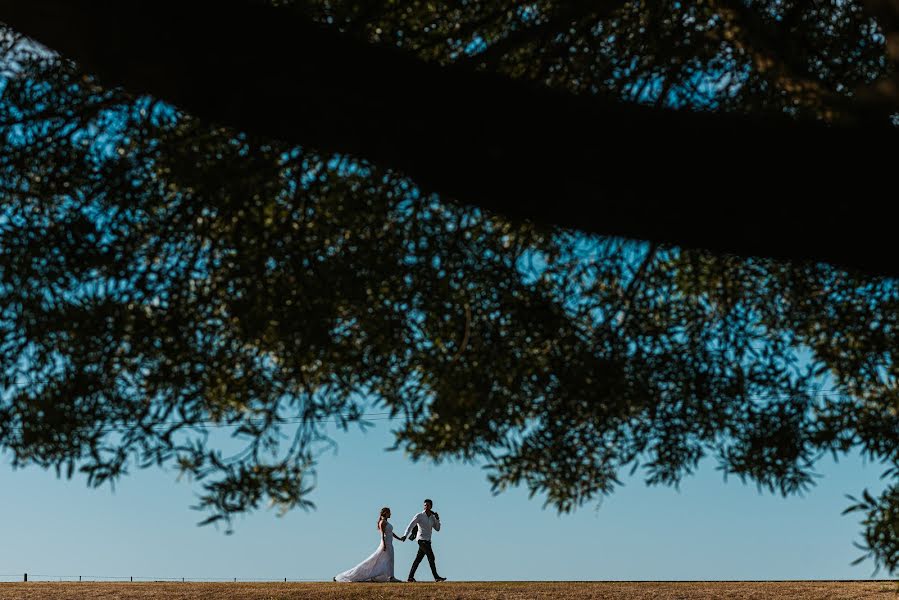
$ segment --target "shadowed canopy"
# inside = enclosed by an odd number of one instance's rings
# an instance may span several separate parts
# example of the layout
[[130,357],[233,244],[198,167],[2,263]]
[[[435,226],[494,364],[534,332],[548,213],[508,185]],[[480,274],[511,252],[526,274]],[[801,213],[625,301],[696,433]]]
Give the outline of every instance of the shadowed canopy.
[[[723,471],[784,495],[809,489],[817,459],[857,450],[892,467],[897,461],[897,288],[887,220],[869,210],[890,156],[870,140],[892,143],[892,30],[884,8],[859,2],[647,2],[430,3],[194,2],[175,11],[173,2],[0,1],[3,86],[0,101],[0,442],[18,465],[36,464],[102,484],[136,466],[172,463],[202,482],[201,506],[213,521],[271,502],[282,507],[309,506],[316,453],[328,448],[326,421],[348,427],[378,409],[399,417],[395,439],[412,457],[486,463],[495,490],[522,484],[563,512],[612,492],[623,469],[640,469],[649,484],[675,485],[711,455]],[[899,488],[891,485],[879,499],[866,494],[850,508],[863,511],[865,540],[872,557],[891,570],[899,563]],[[209,426],[232,425],[245,450],[230,456],[207,442]],[[819,204],[833,195],[841,202],[832,210]],[[851,169],[869,160],[864,178]],[[62,54],[36,46],[23,32]]]

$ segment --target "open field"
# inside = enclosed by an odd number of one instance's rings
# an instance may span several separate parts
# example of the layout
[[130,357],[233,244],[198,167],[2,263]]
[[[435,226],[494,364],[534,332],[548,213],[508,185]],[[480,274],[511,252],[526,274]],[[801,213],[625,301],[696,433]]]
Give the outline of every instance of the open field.
[[96,600],[317,600],[359,599],[388,600],[396,599],[415,600],[443,599],[460,600],[542,600],[551,598],[613,600],[636,599],[684,600],[724,598],[762,600],[791,598],[849,600],[877,598],[886,600],[897,597],[897,583],[890,581],[833,582],[797,581],[793,582],[479,582],[395,584],[279,583],[54,583],[50,582],[0,583],[0,600],[58,600],[74,598]]

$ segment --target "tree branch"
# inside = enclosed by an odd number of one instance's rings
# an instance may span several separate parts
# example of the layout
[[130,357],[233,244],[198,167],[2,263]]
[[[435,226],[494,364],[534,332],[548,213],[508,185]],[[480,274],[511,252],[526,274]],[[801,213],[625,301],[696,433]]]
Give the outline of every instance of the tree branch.
[[[426,64],[394,48],[371,46],[311,22],[298,13],[238,0],[0,0],[0,19],[96,73],[103,81],[163,99],[204,119],[260,135],[360,157],[410,176],[423,190],[519,218],[608,235],[616,235],[731,253],[829,262],[878,274],[899,275],[899,265],[893,258],[893,222],[880,215],[877,202],[885,175],[893,169],[891,147],[899,140],[894,130],[831,127],[782,119],[669,111],[556,92],[463,67]],[[837,200],[838,209],[823,208],[826,200]]]

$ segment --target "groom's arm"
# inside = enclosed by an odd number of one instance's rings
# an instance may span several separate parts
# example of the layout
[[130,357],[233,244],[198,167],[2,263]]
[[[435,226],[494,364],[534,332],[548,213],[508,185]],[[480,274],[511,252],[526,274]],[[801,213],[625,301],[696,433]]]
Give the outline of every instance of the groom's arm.
[[418,518],[418,515],[415,515],[412,520],[407,527],[404,534],[404,537],[408,537],[410,534],[412,529],[417,522]]
[[436,531],[440,531],[441,527],[439,516],[435,512],[434,519],[433,527]]

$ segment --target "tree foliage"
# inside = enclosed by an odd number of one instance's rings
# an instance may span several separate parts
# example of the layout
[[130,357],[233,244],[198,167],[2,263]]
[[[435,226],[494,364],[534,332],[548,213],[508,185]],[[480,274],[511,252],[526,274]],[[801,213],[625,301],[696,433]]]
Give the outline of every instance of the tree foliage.
[[755,114],[776,113],[832,121],[863,119],[878,111],[880,118],[897,111],[874,101],[877,87],[893,72],[886,41],[891,31],[888,19],[875,20],[875,14],[889,11],[873,2],[836,2],[715,0],[693,3],[662,0],[582,2],[578,1],[463,3],[446,4],[415,2],[399,5],[375,2],[320,2],[308,0],[280,0],[277,4],[289,6],[371,42],[399,46],[427,60],[443,63],[464,63],[578,94],[599,95],[671,108],[696,107]]
[[[857,451],[888,466],[892,478],[899,458],[895,361],[899,292],[895,281],[848,273],[829,266],[746,259],[608,238],[515,221],[420,193],[414,182],[365,160],[259,138],[201,121],[156,99],[104,87],[68,63],[6,32],[0,126],[0,444],[19,466],[35,464],[102,485],[136,467],[171,464],[202,482],[201,508],[217,521],[270,502],[284,509],[310,506],[316,454],[329,445],[327,421],[347,429],[378,407],[397,417],[396,443],[416,459],[485,462],[495,491],[521,484],[564,513],[613,491],[623,470],[640,469],[649,484],[676,485],[710,455],[724,472],[786,496],[811,488],[817,459]],[[579,94],[600,94],[632,101],[728,111],[768,111],[826,120],[870,117],[854,94],[889,71],[885,42],[871,18],[858,3],[716,2],[505,3],[291,3],[291,8],[375,43],[398,45],[431,61],[463,61]],[[891,571],[899,564],[896,494],[892,486],[878,499],[867,493],[849,509],[864,511],[866,550]],[[245,449],[231,456],[208,441],[209,426],[230,425]]]

